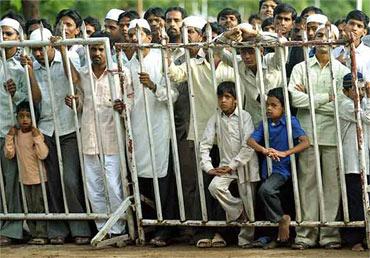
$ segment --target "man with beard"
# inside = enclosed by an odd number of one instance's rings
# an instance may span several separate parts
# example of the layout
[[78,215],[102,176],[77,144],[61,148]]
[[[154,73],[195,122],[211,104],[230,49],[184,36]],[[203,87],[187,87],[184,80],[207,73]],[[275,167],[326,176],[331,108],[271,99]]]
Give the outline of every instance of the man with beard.
[[[0,140],[0,150],[4,149],[6,135],[10,128],[14,126],[13,121],[15,121],[15,114],[11,112],[11,108],[9,104],[9,98],[11,97],[13,111],[16,111],[16,105],[27,99],[27,91],[25,71],[21,64],[27,64],[27,69],[29,70],[32,93],[34,103],[37,104],[41,99],[41,94],[34,76],[32,65],[27,62],[30,61],[29,57],[21,57],[20,49],[16,47],[10,48],[5,48],[5,54],[6,64],[0,59]],[[8,213],[18,213],[22,212],[18,171],[16,158],[10,159],[6,159],[4,155],[4,151],[0,151],[1,166],[5,188],[5,197],[7,201]],[[12,244],[15,240],[19,240],[23,238],[22,220],[0,220],[0,246]],[[21,23],[22,20],[13,13],[0,21],[4,41],[20,41]],[[4,66],[6,66],[8,71],[7,78],[5,77]],[[2,203],[0,206],[0,212],[4,212]],[[21,59],[26,59],[25,63]]]
[[[183,19],[187,17],[186,10],[180,7],[176,6],[175,7],[171,7],[166,10],[165,15],[165,24],[166,32],[169,38],[169,43],[182,43],[181,29],[183,21]],[[183,55],[184,51],[182,48],[177,48],[171,53],[173,60],[175,60],[182,55]]]
[[[321,170],[324,200],[326,217],[327,221],[335,221],[339,217],[340,199],[340,188],[337,174],[338,166],[335,119],[334,118],[334,106],[333,102],[334,98],[331,87],[331,72],[328,64],[330,59],[329,46],[316,46],[316,52],[314,56],[308,59],[309,76],[311,84],[310,85],[315,93],[314,97],[316,118],[318,143],[320,159],[319,163]],[[300,192],[302,215],[302,221],[319,221],[319,211],[317,186],[315,174],[316,167],[314,146],[313,146],[311,118],[310,114],[309,99],[307,88],[306,69],[305,62],[301,62],[294,67],[290,78],[289,89],[292,95],[292,106],[298,109],[297,117],[310,140],[311,146],[307,149],[300,153],[299,162],[300,171],[298,174],[298,181],[300,188]],[[291,248],[298,249],[304,249],[315,246],[319,242],[320,246],[331,249],[341,248],[341,241],[338,228],[319,228],[297,227],[295,243]],[[350,72],[348,68],[333,58],[332,62],[334,77],[337,82],[337,86],[338,102],[340,103],[343,97],[342,90],[342,80],[345,75]],[[314,40],[327,40],[327,30],[324,26],[321,26],[317,29]]]

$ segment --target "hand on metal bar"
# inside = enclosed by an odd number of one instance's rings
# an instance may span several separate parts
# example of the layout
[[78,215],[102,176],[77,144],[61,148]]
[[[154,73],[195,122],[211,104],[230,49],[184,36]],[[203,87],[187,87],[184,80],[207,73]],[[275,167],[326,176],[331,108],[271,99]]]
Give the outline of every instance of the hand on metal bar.
[[21,54],[20,57],[20,61],[22,66],[27,66],[29,71],[32,70],[33,70],[33,63],[31,58],[27,55]]
[[76,106],[78,106],[79,102],[79,96],[75,95],[77,96],[67,95],[65,98],[65,103],[68,107],[72,109],[73,100],[74,98],[76,102]]
[[119,113],[120,115],[125,108],[125,105],[122,100],[118,99],[116,99],[115,101],[114,99],[113,109]]
[[12,97],[13,97],[16,91],[16,85],[14,81],[12,80],[14,79],[10,79],[8,80],[4,83],[4,87],[6,91],[8,91],[11,96]]
[[144,72],[139,72],[141,73],[137,73],[139,74],[139,78],[140,82],[143,86],[148,88],[154,92],[156,91],[156,86],[152,80],[150,78],[149,74]]

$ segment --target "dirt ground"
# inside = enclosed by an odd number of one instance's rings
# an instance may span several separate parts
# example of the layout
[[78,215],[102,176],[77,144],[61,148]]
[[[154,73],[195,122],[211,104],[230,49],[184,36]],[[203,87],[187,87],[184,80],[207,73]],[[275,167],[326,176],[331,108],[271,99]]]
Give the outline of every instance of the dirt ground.
[[342,250],[334,250],[312,249],[301,251],[295,251],[288,249],[263,250],[259,249],[244,250],[236,247],[230,247],[219,249],[199,249],[195,247],[186,245],[174,245],[162,248],[153,248],[149,246],[140,247],[136,246],[131,246],[120,248],[109,247],[98,249],[88,246],[78,246],[70,244],[62,246],[55,246],[47,245],[42,247],[25,245],[16,245],[9,247],[0,248],[0,257],[2,258],[43,257],[53,258],[56,257],[80,258],[85,257],[102,257],[106,258],[115,257],[147,257],[170,258],[184,257],[187,258],[205,258],[210,257],[214,258],[221,257],[234,257],[253,258],[257,257],[284,258],[302,257],[307,258],[318,258],[322,257],[329,258],[343,258],[370,257],[370,252],[363,252],[359,253],[344,249]]

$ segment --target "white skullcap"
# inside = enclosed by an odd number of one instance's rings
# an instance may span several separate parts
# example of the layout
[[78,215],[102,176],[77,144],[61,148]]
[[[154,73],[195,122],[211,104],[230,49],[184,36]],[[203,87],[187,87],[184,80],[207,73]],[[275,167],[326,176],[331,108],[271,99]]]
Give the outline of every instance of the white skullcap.
[[118,22],[118,17],[119,19],[120,14],[124,13],[124,11],[119,9],[112,9],[110,10],[109,10],[105,17],[105,19],[108,19],[113,20]]
[[240,29],[253,30],[253,26],[251,24],[247,23],[241,23],[236,26]]
[[[331,24],[331,29],[330,27],[331,33],[335,35],[336,39],[339,39],[339,31],[337,27],[335,25]],[[320,25],[317,29],[315,33],[315,34],[320,30],[324,28],[326,28],[326,26],[324,25]]]
[[206,19],[200,16],[187,16],[183,21],[184,25],[188,27],[192,27],[196,28],[200,30],[204,29],[203,28],[207,23]]
[[147,20],[143,19],[135,19],[130,21],[128,30],[135,28],[136,28],[137,25],[142,28],[149,29],[147,30],[151,31],[149,23],[148,24]]
[[8,26],[12,28],[18,32],[19,33],[21,29],[20,23],[16,20],[11,18],[5,18],[0,21],[0,26]]
[[[52,34],[49,29],[43,28],[43,34],[42,36],[41,33],[41,28],[37,28],[39,29],[34,30],[30,35],[29,39],[32,40],[44,40],[44,41],[49,39],[52,35]],[[43,36],[43,39],[42,37]]]
[[326,23],[328,20],[327,16],[320,14],[314,14],[309,16],[308,16],[306,21],[306,25],[307,24],[311,22],[316,22],[320,24],[320,25],[322,24],[326,24]]

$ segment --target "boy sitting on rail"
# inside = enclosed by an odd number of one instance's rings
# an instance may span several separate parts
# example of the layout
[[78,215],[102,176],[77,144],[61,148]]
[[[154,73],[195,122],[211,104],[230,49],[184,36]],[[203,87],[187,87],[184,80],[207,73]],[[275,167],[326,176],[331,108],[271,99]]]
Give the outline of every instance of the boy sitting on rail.
[[[269,141],[270,148],[264,148],[264,129],[262,121],[246,143],[256,151],[262,153],[264,156],[262,164],[262,177],[264,181],[257,192],[263,203],[267,219],[271,221],[279,224],[279,228],[277,240],[281,242],[286,242],[289,238],[289,227],[291,219],[289,215],[284,213],[279,196],[280,190],[291,175],[290,155],[300,152],[309,147],[309,141],[304,131],[301,127],[299,122],[293,115],[291,119],[292,127],[292,136],[296,146],[289,148],[286,124],[286,117],[284,107],[284,97],[282,88],[274,88],[269,91],[266,106],[268,122]],[[268,178],[267,165],[267,161],[266,157],[272,158],[272,173]]]
[[[212,196],[218,200],[220,204],[226,212],[227,221],[236,221],[245,217],[244,205],[248,200],[253,200],[254,196],[255,182],[259,181],[258,168],[258,160],[256,154],[245,142],[252,133],[254,129],[252,119],[249,113],[243,110],[241,115],[236,107],[237,107],[236,93],[234,83],[227,81],[218,85],[217,91],[219,111],[211,117],[204,132],[200,146],[201,160],[200,164],[202,169],[209,174],[214,176],[208,188]],[[254,227],[240,229],[238,240],[238,245],[243,248],[251,247],[251,242],[254,236]],[[219,147],[220,157],[220,164],[218,168],[213,167],[210,155],[210,151],[215,141]],[[240,198],[233,196],[229,190],[230,183],[235,180],[238,180],[238,186],[240,194]],[[246,189],[248,179],[252,184],[252,196],[247,196]],[[249,160],[251,163],[249,174],[245,175],[243,168]],[[242,135],[240,134],[239,123],[239,119],[242,119]],[[217,232],[214,238],[223,238]]]

